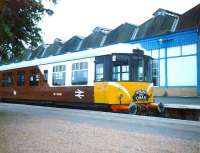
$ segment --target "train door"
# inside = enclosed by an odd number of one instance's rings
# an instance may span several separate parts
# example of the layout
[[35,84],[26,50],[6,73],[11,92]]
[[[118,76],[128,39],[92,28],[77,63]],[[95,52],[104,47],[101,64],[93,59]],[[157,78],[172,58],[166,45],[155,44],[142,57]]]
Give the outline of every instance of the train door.
[[111,74],[111,55],[106,55],[104,56],[100,56],[95,58],[95,74],[94,91],[94,99],[95,103],[105,103],[107,98],[106,95],[107,95],[106,92],[108,92],[107,89],[107,84],[109,80],[110,82]]

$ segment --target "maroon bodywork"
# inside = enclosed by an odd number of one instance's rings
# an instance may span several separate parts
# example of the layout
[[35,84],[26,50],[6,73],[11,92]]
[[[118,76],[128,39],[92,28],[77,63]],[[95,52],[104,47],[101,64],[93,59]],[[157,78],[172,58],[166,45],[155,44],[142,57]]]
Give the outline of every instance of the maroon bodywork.
[[[30,86],[29,84],[29,80],[30,72],[34,70],[37,67],[25,67],[27,68],[22,68],[11,70],[5,71],[1,71],[0,74],[0,78],[1,82],[0,87],[0,97],[1,99],[10,100],[15,100],[22,101],[20,100],[27,101],[36,101],[41,102],[41,101],[45,102],[46,101],[61,103],[77,102],[86,103],[93,103],[94,101],[94,87],[92,86],[72,86],[58,87],[60,86],[54,87],[50,87],[47,82],[48,81],[45,81],[43,76],[41,72],[39,72],[39,76],[40,76],[39,82],[37,86]],[[8,87],[3,87],[2,84],[3,77],[3,73],[9,73],[7,72],[12,72],[12,85]],[[18,86],[17,83],[17,73],[21,71],[25,71],[25,81],[24,86]],[[83,93],[78,93],[81,91]]]

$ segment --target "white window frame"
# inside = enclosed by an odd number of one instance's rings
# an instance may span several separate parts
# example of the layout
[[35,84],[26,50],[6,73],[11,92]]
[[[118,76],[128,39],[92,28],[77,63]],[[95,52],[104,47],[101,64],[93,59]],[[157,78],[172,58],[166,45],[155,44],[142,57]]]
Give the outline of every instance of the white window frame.
[[[53,65],[52,78],[52,85],[55,86],[65,86],[66,76],[66,65],[62,64],[58,65]],[[64,84],[54,84],[54,79],[57,80],[59,80],[63,79],[63,74],[64,76]],[[63,69],[59,70],[59,67],[63,67]],[[54,78],[55,76],[57,78]]]
[[[89,65],[87,61],[84,61],[80,62],[72,63],[72,70],[71,74],[72,72],[71,83],[73,85],[87,85],[88,83],[88,77],[89,79],[88,74],[88,69]],[[87,81],[85,82],[80,80],[80,82],[77,80],[76,82],[75,80],[74,76],[75,78],[75,72],[83,72],[86,71],[87,73]],[[81,64],[86,64],[86,66],[81,68]],[[75,68],[74,66],[75,64]]]

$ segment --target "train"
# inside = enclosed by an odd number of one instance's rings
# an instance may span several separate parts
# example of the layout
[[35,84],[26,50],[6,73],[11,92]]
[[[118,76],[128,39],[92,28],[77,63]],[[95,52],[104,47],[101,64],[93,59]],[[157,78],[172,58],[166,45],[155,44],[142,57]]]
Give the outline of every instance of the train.
[[1,101],[35,102],[39,104],[45,102],[55,104],[82,106],[93,107],[97,108],[103,106],[108,108],[115,112],[128,112],[134,114],[138,114],[142,112],[152,112],[154,111],[161,112],[165,109],[162,103],[158,104],[155,101],[153,90],[152,75],[152,57],[144,54],[144,48],[138,44],[130,44],[120,43],[118,44],[76,52],[71,52],[60,55],[34,59],[29,61],[23,61],[0,66],[0,78],[1,82],[0,87],[0,97]]

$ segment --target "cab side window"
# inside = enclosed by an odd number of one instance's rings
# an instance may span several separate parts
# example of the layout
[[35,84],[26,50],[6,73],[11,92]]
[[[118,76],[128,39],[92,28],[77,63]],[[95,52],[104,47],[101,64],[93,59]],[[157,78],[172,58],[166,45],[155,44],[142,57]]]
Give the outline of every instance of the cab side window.
[[101,62],[101,64],[96,64],[96,69],[95,73],[96,71],[95,80],[98,81],[103,81],[104,79],[103,75],[104,77],[104,66]]

